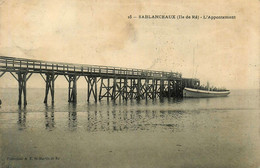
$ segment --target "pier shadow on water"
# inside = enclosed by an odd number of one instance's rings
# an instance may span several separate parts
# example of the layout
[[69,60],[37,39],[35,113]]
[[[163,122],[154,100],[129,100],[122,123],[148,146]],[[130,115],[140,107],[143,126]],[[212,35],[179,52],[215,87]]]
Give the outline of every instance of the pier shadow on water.
[[[143,108],[154,102],[141,102],[135,101],[133,102],[103,102],[99,104],[89,104],[84,106],[71,103],[66,106],[67,112],[60,111],[52,104],[48,105],[46,104],[43,112],[34,113],[27,111],[27,107],[19,107],[18,112],[18,118],[17,123],[19,130],[23,130],[29,127],[42,127],[44,124],[44,128],[49,131],[52,131],[57,128],[62,129],[67,129],[70,131],[77,131],[77,129],[83,130],[89,132],[116,132],[139,131],[144,131],[165,130],[174,132],[177,131],[181,131],[184,127],[181,119],[183,118],[184,110],[176,110],[149,108]],[[166,101],[167,104],[169,101],[177,103],[182,100],[159,100],[162,105]],[[33,117],[37,115],[39,117]],[[31,124],[27,124],[28,121]],[[28,112],[30,117],[28,117]]]
[[26,107],[23,107],[19,106],[18,113],[18,118],[17,122],[19,130],[27,129],[26,128],[26,116],[27,114]]

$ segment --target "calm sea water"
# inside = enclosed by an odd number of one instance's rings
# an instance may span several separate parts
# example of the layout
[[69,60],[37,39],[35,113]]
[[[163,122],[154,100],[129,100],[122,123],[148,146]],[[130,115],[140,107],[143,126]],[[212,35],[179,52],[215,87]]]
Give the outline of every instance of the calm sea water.
[[28,89],[28,104],[26,108],[17,106],[18,89],[0,89],[0,98],[3,103],[0,108],[0,145],[1,167],[29,168],[34,167],[85,167],[156,168],[170,168],[174,167],[189,168],[245,168],[249,167],[256,168],[260,167],[260,146],[259,125],[260,121],[259,112],[259,90],[234,90],[229,97],[218,98],[182,99],[172,99],[140,101],[126,101],[107,102],[106,100],[96,103],[94,101],[86,102],[86,89],[78,89],[78,104],[74,105],[67,102],[67,89],[55,89],[55,104],[43,105],[44,89]]

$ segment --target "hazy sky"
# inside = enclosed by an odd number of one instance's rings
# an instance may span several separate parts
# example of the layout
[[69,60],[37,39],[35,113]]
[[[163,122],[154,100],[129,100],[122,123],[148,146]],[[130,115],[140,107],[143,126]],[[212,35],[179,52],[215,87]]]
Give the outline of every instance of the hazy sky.
[[[126,1],[84,0],[7,0],[0,3],[0,55],[64,62],[117,66],[182,72],[184,77],[197,77],[203,82],[209,81],[213,85],[226,87],[230,89],[241,88],[259,88],[260,24],[260,0],[243,1],[235,0],[215,0],[210,2],[206,0],[189,1],[159,0]],[[162,20],[128,19],[128,15],[155,15],[155,14],[178,15],[234,15],[237,19],[221,20]],[[0,87],[17,87],[17,82],[8,74],[0,79]],[[39,75],[33,75],[28,83],[29,87],[44,87],[44,81],[40,79]],[[68,86],[64,79],[58,79],[56,86],[61,87]]]

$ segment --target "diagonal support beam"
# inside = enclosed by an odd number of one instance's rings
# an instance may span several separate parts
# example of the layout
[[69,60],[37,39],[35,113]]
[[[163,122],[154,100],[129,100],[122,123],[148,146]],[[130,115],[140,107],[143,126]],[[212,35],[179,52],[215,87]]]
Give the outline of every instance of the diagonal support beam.
[[11,72],[10,72],[13,77],[18,81],[18,78]]
[[44,76],[43,77],[42,73],[40,73],[41,76],[46,83],[46,80]]
[[[107,98],[107,100],[108,102],[111,97],[112,99],[112,95],[111,91],[113,87],[114,86],[110,86],[110,78],[101,78],[100,82],[101,80],[100,88],[99,97],[99,101],[100,100],[105,97]],[[108,82],[105,82],[106,81]]]
[[31,77],[33,73],[29,73],[31,74],[26,78],[26,81],[28,81],[30,77]]
[[3,72],[0,74],[0,78],[1,77],[7,72]]
[[65,75],[64,74],[65,79],[69,82],[69,78]]

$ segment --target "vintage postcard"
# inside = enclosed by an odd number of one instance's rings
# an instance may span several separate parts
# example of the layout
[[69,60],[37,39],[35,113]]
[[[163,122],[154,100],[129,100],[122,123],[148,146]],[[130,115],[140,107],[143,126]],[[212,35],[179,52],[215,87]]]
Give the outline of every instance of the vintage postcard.
[[260,134],[259,130],[260,92],[260,71],[259,67],[260,45],[260,0],[186,0],[152,0],[134,1],[110,0],[0,0],[0,168],[36,168],[54,167],[69,168],[73,167],[104,168],[260,168]]

